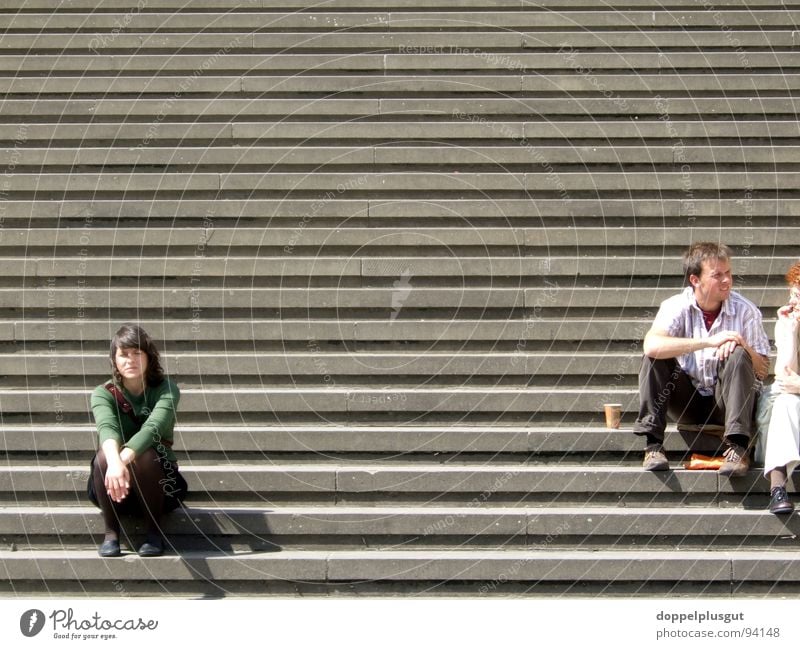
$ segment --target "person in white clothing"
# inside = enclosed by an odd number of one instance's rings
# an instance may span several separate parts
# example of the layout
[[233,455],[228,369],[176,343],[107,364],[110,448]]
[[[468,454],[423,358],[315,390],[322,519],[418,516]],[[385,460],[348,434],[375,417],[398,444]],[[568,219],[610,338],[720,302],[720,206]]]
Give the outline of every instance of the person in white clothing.
[[789,302],[778,310],[775,328],[775,341],[777,349],[774,383],[764,391],[760,399],[757,418],[761,435],[765,433],[764,464],[764,475],[770,479],[770,512],[777,514],[790,514],[794,509],[794,504],[790,501],[786,489],[787,477],[800,462],[800,364],[798,360],[798,336],[800,332],[800,262],[791,267],[785,277],[790,290]]

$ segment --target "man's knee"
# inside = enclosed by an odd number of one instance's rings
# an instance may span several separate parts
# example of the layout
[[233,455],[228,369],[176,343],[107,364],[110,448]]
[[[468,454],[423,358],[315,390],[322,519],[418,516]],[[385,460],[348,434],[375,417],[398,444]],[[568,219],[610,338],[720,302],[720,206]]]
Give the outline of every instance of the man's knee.
[[727,359],[722,362],[721,367],[722,373],[748,379],[750,378],[755,379],[755,376],[752,359],[749,353],[741,347],[737,347],[730,355]]
[[741,346],[737,346],[728,358],[728,362],[732,361],[735,363],[745,363],[752,368],[752,359],[749,353]]

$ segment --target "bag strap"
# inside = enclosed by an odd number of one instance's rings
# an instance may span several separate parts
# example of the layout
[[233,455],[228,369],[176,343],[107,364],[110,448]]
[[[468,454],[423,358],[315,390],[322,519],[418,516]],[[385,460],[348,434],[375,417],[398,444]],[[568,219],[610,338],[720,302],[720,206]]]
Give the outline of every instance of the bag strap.
[[117,386],[110,382],[105,385],[106,389],[114,396],[119,407],[133,422],[140,429],[143,423],[134,411],[132,406],[125,398],[121,390]]

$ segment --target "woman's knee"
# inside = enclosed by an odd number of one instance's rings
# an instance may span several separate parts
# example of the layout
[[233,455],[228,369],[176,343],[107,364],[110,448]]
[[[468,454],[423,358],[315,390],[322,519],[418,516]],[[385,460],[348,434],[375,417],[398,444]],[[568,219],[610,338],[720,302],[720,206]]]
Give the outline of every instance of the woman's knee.
[[104,452],[101,447],[96,453],[94,459],[93,466],[95,471],[98,471],[104,476],[107,470],[107,460]]
[[800,395],[797,395],[789,393],[782,393],[776,397],[773,403],[773,416],[777,413],[783,412],[790,413],[796,413],[800,414]]
[[152,462],[158,460],[158,455],[154,447],[150,447],[136,456],[135,462]]
[[135,460],[129,465],[129,469],[135,474],[152,474],[154,471],[159,474],[163,473],[159,456],[154,448],[149,448],[136,456]]

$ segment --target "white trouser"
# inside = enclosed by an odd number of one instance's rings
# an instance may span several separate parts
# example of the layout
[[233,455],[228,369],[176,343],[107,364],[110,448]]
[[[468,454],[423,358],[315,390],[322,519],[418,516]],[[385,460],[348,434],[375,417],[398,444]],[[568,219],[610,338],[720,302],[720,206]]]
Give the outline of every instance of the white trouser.
[[773,405],[766,440],[764,471],[765,476],[774,468],[786,466],[788,475],[800,461],[800,395],[784,393],[776,395]]

